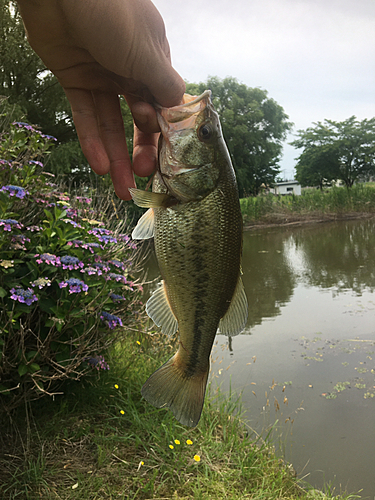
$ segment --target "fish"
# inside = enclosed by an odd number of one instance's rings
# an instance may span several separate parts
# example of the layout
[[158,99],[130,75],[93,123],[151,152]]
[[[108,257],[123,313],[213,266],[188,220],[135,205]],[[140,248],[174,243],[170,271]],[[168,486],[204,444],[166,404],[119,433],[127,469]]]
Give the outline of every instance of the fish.
[[174,356],[150,376],[142,387],[141,394],[153,407],[170,409],[177,420],[185,426],[194,427],[198,424],[202,412],[210,366],[210,353],[217,332],[230,336],[238,335],[245,327],[248,314],[248,303],[241,276],[241,261],[243,228],[236,177],[224,139],[219,118],[211,99],[211,90],[206,90],[199,96],[184,95],[182,104],[170,108],[156,107],[161,133],[159,141],[158,165],[151,192],[130,187],[130,193],[136,205],[147,209],[131,234],[134,240],[154,238],[154,246],[162,281],[146,303],[146,312],[162,332],[170,336],[178,335],[178,349]]

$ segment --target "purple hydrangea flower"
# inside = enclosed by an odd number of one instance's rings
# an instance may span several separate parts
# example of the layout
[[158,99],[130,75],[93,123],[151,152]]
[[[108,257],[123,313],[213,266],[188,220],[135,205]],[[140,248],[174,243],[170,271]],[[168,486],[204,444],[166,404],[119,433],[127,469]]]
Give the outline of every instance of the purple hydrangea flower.
[[6,185],[8,186],[3,186],[0,190],[0,191],[9,193],[9,196],[15,196],[20,199],[23,199],[26,195],[30,192],[21,187],[12,185]]
[[75,227],[82,228],[82,226],[78,223],[70,219],[66,218],[61,220],[65,221],[64,222],[72,224],[74,228]]
[[108,370],[109,370],[109,366],[107,362],[105,361],[104,356],[100,355],[99,356],[89,357],[91,358],[86,358],[86,360],[90,366],[91,365],[94,369],[95,367],[99,372],[99,369]]
[[98,268],[94,267],[86,267],[88,268],[81,269],[81,272],[86,274],[91,275],[95,274],[99,276],[102,275],[102,271]]
[[78,201],[82,203],[90,204],[92,200],[92,198],[89,198],[81,196],[78,196],[76,197],[77,201]]
[[57,256],[49,253],[45,253],[40,255],[38,254],[34,255],[34,257],[38,257],[40,258],[35,261],[39,264],[44,263],[52,265],[57,267],[61,266],[60,258]]
[[0,226],[2,226],[4,231],[10,231],[13,229],[11,228],[16,228],[20,229],[24,226],[16,220],[12,219],[5,219],[7,220],[0,219]]
[[48,140],[52,140],[57,141],[57,137],[56,139],[54,136],[43,134],[41,134],[42,137],[48,139]]
[[114,234],[110,230],[103,228],[95,228],[93,229],[88,231],[89,234],[92,234],[97,237],[99,241],[105,244],[110,243],[117,243],[117,239],[113,236],[110,235]]
[[102,271],[103,272],[108,272],[110,270],[109,266],[105,264],[100,262],[95,262],[97,263],[93,263],[92,267],[96,268]]
[[30,159],[29,164],[33,164],[37,165],[41,167],[43,167],[43,163],[39,161],[31,160]]
[[108,261],[108,262],[118,268],[123,269],[125,268],[125,266],[123,262],[116,260],[112,260]]
[[59,287],[62,288],[69,286],[69,293],[80,293],[81,291],[85,291],[85,293],[88,289],[88,285],[87,285],[81,280],[75,278],[71,278],[67,280],[60,283],[59,282]]
[[94,253],[94,249],[96,248],[100,248],[103,249],[103,247],[98,243],[94,243],[94,242],[92,243],[87,243],[86,246],[90,251],[92,253]]
[[66,255],[60,258],[60,259],[63,269],[76,270],[80,269],[84,267],[84,263],[79,260],[78,258],[71,256]]
[[78,216],[78,212],[77,209],[69,207],[66,208],[67,215],[70,219],[72,217],[76,217]]
[[10,291],[11,295],[11,299],[18,301],[21,303],[24,303],[29,306],[35,301],[39,300],[38,299],[34,292],[30,287],[26,290],[20,287],[15,287],[17,288],[12,288]]
[[123,242],[128,244],[129,247],[133,249],[137,249],[137,246],[135,242],[131,239],[129,235],[125,234],[119,234],[117,237],[119,241]]
[[68,202],[70,201],[70,197],[65,193],[63,193],[57,192],[59,193],[55,193],[55,195],[60,201],[64,201]]
[[112,293],[108,295],[110,296],[109,297],[114,301],[112,302],[122,302],[120,301],[125,300],[125,296],[124,298],[123,296]]
[[85,248],[85,245],[83,241],[79,240],[73,240],[66,243],[68,244],[66,245],[70,246],[74,246],[76,248],[82,247]]
[[114,280],[118,282],[122,281],[125,285],[126,284],[128,283],[126,277],[122,275],[114,273],[110,273],[106,276],[106,280]]
[[37,130],[29,124],[24,122],[13,122],[12,125],[14,125],[18,127],[19,128],[25,128],[25,129],[30,131],[37,132]]
[[94,234],[96,237],[99,233],[99,235],[111,235],[112,233],[113,232],[105,228],[100,228],[98,227],[88,231],[89,234]]
[[78,248],[80,247],[86,249],[90,249],[88,250],[92,253],[94,253],[93,247],[94,248],[103,248],[102,246],[97,243],[87,243],[83,241],[79,240],[74,240],[67,242],[68,247],[69,246],[75,246],[73,247]]
[[112,329],[116,328],[117,325],[122,326],[123,326],[121,318],[117,316],[111,314],[104,311],[103,310],[100,316],[100,319],[108,324],[109,328]]
[[17,249],[21,249],[26,250],[26,248],[24,244],[27,242],[30,242],[30,239],[22,235],[14,235],[11,240],[12,242],[12,248]]

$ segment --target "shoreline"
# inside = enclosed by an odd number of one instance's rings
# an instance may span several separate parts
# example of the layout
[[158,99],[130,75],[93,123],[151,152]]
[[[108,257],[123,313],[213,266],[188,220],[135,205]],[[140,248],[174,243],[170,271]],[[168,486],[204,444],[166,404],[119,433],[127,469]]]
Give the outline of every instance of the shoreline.
[[346,213],[313,214],[300,215],[298,214],[292,214],[288,216],[284,214],[271,214],[253,222],[244,222],[243,227],[243,231],[249,231],[264,228],[283,226],[287,227],[311,224],[318,224],[332,222],[351,220],[358,220],[375,218],[375,213],[371,212],[350,212]]

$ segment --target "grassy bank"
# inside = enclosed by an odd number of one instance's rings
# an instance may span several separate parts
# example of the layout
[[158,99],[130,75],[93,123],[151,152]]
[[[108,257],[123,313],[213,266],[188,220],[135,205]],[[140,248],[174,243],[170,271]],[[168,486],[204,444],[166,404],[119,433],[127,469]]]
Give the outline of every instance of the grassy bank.
[[263,195],[256,197],[245,198],[240,200],[245,227],[258,224],[282,224],[303,221],[315,221],[375,215],[375,183],[359,184],[350,189],[343,187],[336,187],[322,191],[315,189],[307,189],[303,191],[301,196],[290,195],[286,196]]
[[166,344],[163,338],[139,332],[129,332],[128,341],[114,350],[108,372],[93,371],[91,379],[72,384],[67,394],[48,400],[43,400],[19,410],[9,426],[1,421],[0,464],[0,497],[4,500],[12,499],[81,500],[112,499],[292,499],[333,498],[332,494],[325,495],[314,490],[307,492],[305,486],[298,482],[292,468],[276,457],[270,445],[252,434],[239,415],[239,402],[234,398],[217,395],[207,399],[201,420],[197,428],[189,429],[180,425],[169,412],[155,409],[140,397],[141,385],[150,373],[175,350],[175,346]]

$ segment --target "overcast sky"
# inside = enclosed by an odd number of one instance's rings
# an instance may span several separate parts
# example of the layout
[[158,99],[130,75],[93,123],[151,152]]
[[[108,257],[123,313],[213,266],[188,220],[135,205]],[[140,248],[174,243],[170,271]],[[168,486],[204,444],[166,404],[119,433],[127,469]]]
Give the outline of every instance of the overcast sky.
[[[186,1],[153,0],[164,20],[171,49],[173,65],[183,78],[191,82],[205,81],[208,76],[233,76],[250,87],[259,87],[268,91],[268,95],[280,104],[294,124],[294,130],[305,129],[314,122],[326,119],[341,121],[354,115],[359,119],[375,117],[375,0],[190,0]],[[282,175],[290,179],[293,175],[297,150],[290,146],[285,146],[281,163]],[[287,141],[293,140],[292,134]]]

